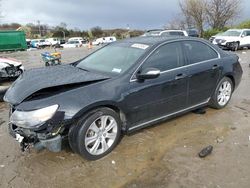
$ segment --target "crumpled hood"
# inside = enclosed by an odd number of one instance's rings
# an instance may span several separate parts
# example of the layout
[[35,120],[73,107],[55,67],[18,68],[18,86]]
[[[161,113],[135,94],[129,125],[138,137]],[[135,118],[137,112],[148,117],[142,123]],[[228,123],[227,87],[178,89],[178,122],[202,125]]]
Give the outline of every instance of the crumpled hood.
[[73,66],[69,65],[61,65],[59,66],[55,66],[43,68],[32,69],[24,72],[12,85],[7,91],[4,97],[5,101],[13,105],[19,104],[25,99],[34,93],[38,91],[46,88],[50,88],[58,86],[74,84],[78,84],[80,83],[98,81],[108,79],[109,77],[103,75],[85,71]]
[[0,68],[4,68],[10,65],[18,66],[23,64],[22,63],[14,59],[10,58],[8,58],[0,57]]

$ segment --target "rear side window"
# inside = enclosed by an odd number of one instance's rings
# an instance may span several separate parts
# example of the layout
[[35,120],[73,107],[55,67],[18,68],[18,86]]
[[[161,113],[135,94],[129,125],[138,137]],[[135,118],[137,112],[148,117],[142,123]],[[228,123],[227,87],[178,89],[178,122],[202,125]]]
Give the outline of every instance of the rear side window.
[[142,66],[143,70],[145,68],[156,68],[160,70],[161,72],[164,71],[176,68],[184,65],[184,63],[183,56],[181,50],[181,43],[179,42],[172,42],[174,43],[169,43],[162,46],[157,49],[145,62]]
[[196,63],[213,59],[218,58],[218,55],[216,51],[211,48],[211,47],[204,43],[197,41],[183,41],[183,47],[186,54],[189,60],[189,64],[193,64]]

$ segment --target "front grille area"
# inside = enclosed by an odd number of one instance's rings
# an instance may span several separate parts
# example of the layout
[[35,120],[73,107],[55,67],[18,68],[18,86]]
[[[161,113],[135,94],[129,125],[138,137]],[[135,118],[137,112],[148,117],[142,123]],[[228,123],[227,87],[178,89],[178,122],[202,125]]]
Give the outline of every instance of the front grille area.
[[17,70],[18,69],[14,66],[9,66],[11,67],[6,67],[5,69],[8,75],[15,75],[15,74]]
[[216,43],[220,43],[221,41],[221,39],[215,39]]

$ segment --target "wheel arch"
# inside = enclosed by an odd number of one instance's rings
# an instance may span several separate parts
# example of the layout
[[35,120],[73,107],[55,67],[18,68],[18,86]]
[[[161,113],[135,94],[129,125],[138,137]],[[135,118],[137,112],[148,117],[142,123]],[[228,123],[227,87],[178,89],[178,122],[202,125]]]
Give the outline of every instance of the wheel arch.
[[126,131],[127,127],[127,119],[125,113],[125,111],[116,103],[112,102],[108,101],[110,102],[104,101],[106,102],[99,102],[94,104],[88,105],[90,106],[85,107],[79,111],[79,112],[74,115],[73,119],[79,119],[87,114],[91,115],[91,114],[95,113],[97,109],[104,108],[109,108],[115,111],[119,116],[122,123],[122,131]]
[[235,79],[233,75],[231,74],[225,74],[224,77],[227,77],[232,81],[233,85],[233,92],[235,88]]

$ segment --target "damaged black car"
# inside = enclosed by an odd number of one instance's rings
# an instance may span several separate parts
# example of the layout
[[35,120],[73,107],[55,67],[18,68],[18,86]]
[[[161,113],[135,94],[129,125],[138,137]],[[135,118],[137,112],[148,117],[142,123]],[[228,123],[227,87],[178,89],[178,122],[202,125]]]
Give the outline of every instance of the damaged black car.
[[218,109],[224,108],[229,102],[233,92],[239,84],[242,76],[242,69],[240,65],[238,56],[229,52],[225,52],[207,41],[198,38],[166,37],[140,37],[116,42],[103,47],[83,59],[71,64],[29,70],[24,72],[13,84],[6,93],[4,100],[10,104],[10,119],[9,128],[11,135],[19,141],[23,151],[31,146],[37,149],[46,148],[51,151],[58,152],[62,150],[63,141],[68,142],[73,151],[90,160],[96,160],[110,153],[118,143],[122,135],[191,111],[202,107],[209,106]]

